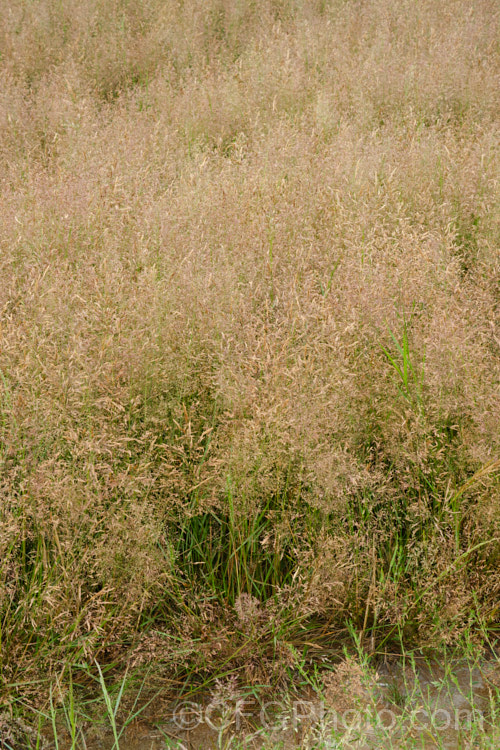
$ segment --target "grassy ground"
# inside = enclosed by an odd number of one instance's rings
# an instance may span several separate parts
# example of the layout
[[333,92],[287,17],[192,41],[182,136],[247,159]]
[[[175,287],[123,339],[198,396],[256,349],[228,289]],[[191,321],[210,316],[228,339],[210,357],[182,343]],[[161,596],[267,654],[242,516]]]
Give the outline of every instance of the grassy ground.
[[497,750],[500,739],[500,651],[492,646],[488,634],[483,632],[484,641],[491,648],[487,657],[468,632],[455,647],[446,647],[433,656],[403,650],[396,656],[387,654],[376,665],[361,643],[358,635],[353,634],[354,650],[345,651],[344,658],[336,663],[307,664],[305,659],[298,658],[294,669],[290,670],[287,690],[270,693],[258,686],[243,686],[235,674],[216,679],[211,689],[200,690],[194,683],[191,690],[168,696],[160,684],[157,694],[151,689],[155,674],[145,674],[141,683],[129,673],[113,683],[97,666],[97,692],[82,691],[77,679],[54,684],[47,706],[39,711],[30,725],[20,719],[3,723],[3,749],[37,748],[75,750],[261,750],[404,750],[456,750]]
[[75,673],[100,685],[100,669],[119,683],[124,671],[148,669],[176,690],[233,673],[244,685],[284,686],[305,655],[330,654],[353,640],[373,659],[388,650],[439,647],[496,637],[500,608],[500,272],[499,11],[494,0],[358,0],[184,0],[0,0],[0,698],[3,718],[47,708],[59,689],[66,694]]

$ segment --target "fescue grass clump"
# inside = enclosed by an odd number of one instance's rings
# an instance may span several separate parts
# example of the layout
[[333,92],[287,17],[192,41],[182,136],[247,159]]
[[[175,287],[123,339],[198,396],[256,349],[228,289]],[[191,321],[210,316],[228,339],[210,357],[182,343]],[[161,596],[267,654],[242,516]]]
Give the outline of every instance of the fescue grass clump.
[[243,670],[247,680],[278,680],[312,642],[326,649],[351,626],[371,652],[396,642],[423,647],[454,642],[477,621],[485,629],[497,627],[500,589],[499,378],[500,198],[498,8],[491,0],[430,2],[223,2],[20,2],[0,7],[0,314],[0,681],[5,698],[40,695],[39,680],[79,665],[155,662],[167,676],[217,674],[217,670]]

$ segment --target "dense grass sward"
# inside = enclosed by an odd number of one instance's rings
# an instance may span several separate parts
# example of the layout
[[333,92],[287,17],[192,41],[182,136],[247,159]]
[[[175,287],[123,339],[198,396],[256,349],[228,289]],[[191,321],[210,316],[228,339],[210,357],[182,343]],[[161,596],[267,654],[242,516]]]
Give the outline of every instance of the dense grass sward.
[[372,654],[398,642],[406,648],[453,644],[477,620],[494,634],[500,610],[500,274],[499,11],[495,1],[281,0],[147,0],[0,0],[0,687],[6,715],[18,706],[36,706],[78,671],[112,664],[118,670],[154,663],[165,681],[202,680],[233,671],[246,681],[277,684],[311,642],[327,650],[352,627]]

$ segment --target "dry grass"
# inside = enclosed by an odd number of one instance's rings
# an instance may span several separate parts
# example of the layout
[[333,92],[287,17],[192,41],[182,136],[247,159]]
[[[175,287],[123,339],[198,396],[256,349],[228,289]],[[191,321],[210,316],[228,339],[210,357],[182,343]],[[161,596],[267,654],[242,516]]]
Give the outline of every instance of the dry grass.
[[[253,665],[286,653],[298,618],[310,616],[339,630],[350,620],[374,646],[396,635],[422,645],[453,640],[474,618],[493,627],[500,593],[500,486],[494,466],[457,494],[466,481],[500,455],[500,281],[499,12],[494,0],[423,2],[377,0],[251,1],[2,0],[0,4],[0,272],[1,350],[0,670],[4,688],[73,662],[118,659],[129,650],[206,674],[221,664]],[[242,628],[241,594],[259,609],[259,643]],[[136,640],[152,628],[171,634],[159,646],[155,634]]]

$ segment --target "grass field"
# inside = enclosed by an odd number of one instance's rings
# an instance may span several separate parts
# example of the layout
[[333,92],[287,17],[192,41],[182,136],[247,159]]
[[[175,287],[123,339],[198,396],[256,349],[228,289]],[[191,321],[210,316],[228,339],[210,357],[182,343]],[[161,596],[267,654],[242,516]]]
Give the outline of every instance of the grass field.
[[286,686],[297,669],[352,642],[373,661],[385,652],[495,642],[500,624],[500,10],[491,0],[0,0],[0,723],[44,709],[57,693],[151,668],[163,686],[178,690],[233,675],[244,685]]

